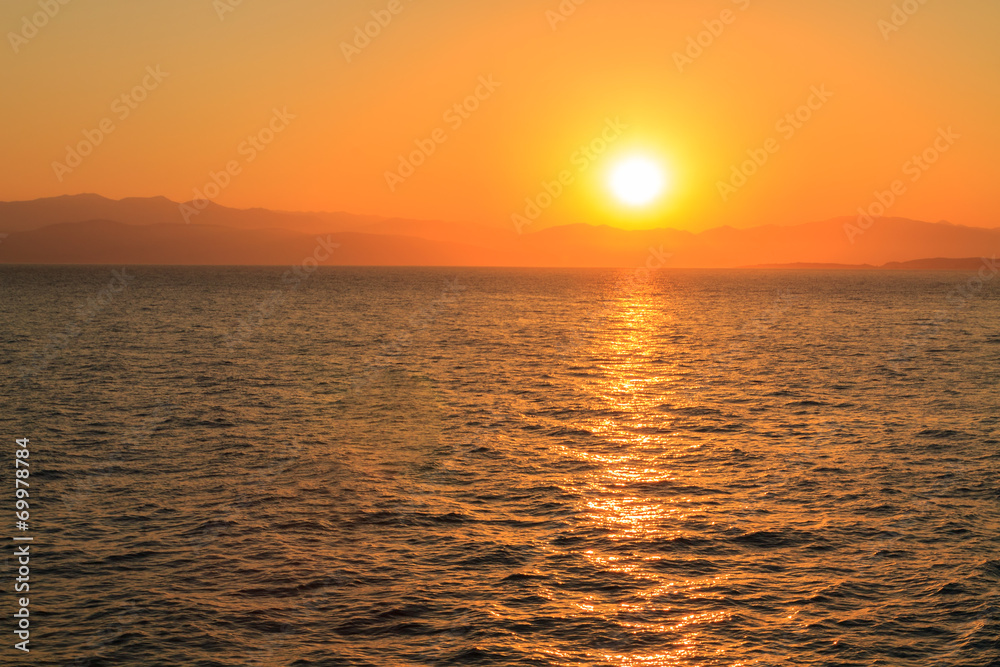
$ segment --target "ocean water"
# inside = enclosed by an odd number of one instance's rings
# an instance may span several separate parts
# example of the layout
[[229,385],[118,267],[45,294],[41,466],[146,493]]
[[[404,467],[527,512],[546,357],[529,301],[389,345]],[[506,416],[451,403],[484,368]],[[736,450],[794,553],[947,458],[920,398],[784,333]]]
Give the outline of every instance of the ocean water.
[[[2,665],[165,665],[230,666],[413,665],[696,666],[805,665],[1000,666],[1000,279],[958,273],[667,271],[637,277],[630,271],[340,268],[299,275],[271,268],[0,267],[0,430],[11,460],[16,437],[31,438],[32,631],[30,657],[14,651],[13,620],[0,629]],[[1,569],[4,608],[13,611],[13,549],[7,536]],[[13,464],[0,466],[0,484],[10,492]]]

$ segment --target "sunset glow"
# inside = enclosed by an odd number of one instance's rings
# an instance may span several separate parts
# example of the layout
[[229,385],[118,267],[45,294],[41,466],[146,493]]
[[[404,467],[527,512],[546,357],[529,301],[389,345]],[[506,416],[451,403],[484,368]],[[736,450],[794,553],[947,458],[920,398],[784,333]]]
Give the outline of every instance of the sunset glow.
[[0,412],[6,489],[2,665],[256,665],[262,667],[441,665],[608,667],[1000,665],[1000,512],[996,501],[1000,438],[1000,197],[995,196],[1000,146],[1000,3],[996,0],[501,0],[6,0],[0,3],[3,158],[0,162]]

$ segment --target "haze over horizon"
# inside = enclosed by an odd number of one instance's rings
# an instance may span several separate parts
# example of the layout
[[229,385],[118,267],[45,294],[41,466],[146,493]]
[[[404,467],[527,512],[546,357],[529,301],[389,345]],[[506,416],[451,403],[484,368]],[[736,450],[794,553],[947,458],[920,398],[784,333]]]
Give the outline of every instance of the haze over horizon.
[[[363,219],[408,219],[416,221],[435,222],[469,223],[489,228],[518,231],[517,225],[511,225],[509,221],[497,221],[461,220],[445,220],[438,218],[409,218],[357,212],[343,209],[278,209],[257,205],[235,206],[223,204],[213,199],[203,199],[201,205],[195,206],[196,199],[176,200],[164,195],[109,197],[94,191],[62,194],[34,199],[0,201],[0,205],[9,204],[27,204],[36,202],[65,200],[76,201],[87,198],[94,198],[112,202],[145,201],[165,199],[178,207],[178,219],[188,224],[196,222],[204,210],[204,202],[211,206],[243,212],[266,211],[273,213],[299,215],[343,215]],[[855,220],[861,216],[856,211],[821,219],[773,221],[762,220],[753,225],[738,225],[722,224],[715,227],[697,228],[674,221],[674,225],[665,219],[660,223],[652,222],[640,228],[621,228],[628,230],[682,229],[698,233],[715,229],[729,227],[744,229],[771,225],[783,227],[812,223]],[[987,221],[982,225],[969,225],[945,219],[935,220],[889,215],[868,215],[871,219],[898,218],[924,222],[933,222],[950,225],[994,229],[1000,228],[1000,221]],[[579,219],[563,221],[558,224],[530,225],[531,229],[524,228],[522,234],[552,227],[574,225],[619,227],[608,221]],[[0,217],[0,229],[4,221]]]
[[426,266],[690,268],[736,268],[749,266],[816,265],[831,268],[858,266],[922,269],[996,270],[996,254],[1000,252],[1000,230],[886,217],[857,219],[850,217],[785,226],[769,225],[740,229],[727,226],[696,232],[670,228],[635,230],[577,224],[542,228],[496,228],[478,224],[360,216],[347,213],[297,212],[229,208],[210,202],[174,202],[164,197],[112,200],[93,194],[0,203],[0,263],[37,264],[284,265],[298,263],[323,248],[316,260],[321,265]]

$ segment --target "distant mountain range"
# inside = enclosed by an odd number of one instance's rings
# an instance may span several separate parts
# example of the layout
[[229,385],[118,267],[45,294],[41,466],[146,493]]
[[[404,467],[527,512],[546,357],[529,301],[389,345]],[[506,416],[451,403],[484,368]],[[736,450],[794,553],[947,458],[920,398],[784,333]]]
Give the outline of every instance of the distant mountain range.
[[630,230],[581,224],[553,227],[518,235],[513,227],[505,230],[473,224],[381,218],[340,213],[298,213],[257,209],[241,210],[210,204],[202,210],[161,197],[114,200],[89,194],[15,202],[0,202],[0,263],[32,264],[293,265],[313,256],[318,245],[337,246],[324,265],[349,265],[567,267],[734,268],[738,267],[806,269],[974,269],[1000,252],[1000,230],[880,217],[860,227],[853,217],[788,226],[768,225],[746,229],[723,227],[696,233],[674,229]]

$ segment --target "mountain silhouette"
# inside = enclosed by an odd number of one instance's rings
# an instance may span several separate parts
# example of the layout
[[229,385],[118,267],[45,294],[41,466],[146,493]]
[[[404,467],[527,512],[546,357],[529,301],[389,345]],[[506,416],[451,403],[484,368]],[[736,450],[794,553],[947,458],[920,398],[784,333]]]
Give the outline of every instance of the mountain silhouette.
[[820,268],[963,268],[951,260],[995,256],[1000,250],[1000,230],[893,218],[874,219],[861,228],[853,217],[787,226],[767,225],[743,229],[724,227],[697,232],[674,229],[629,230],[583,224],[562,225],[518,235],[514,229],[496,229],[479,224],[383,218],[342,213],[301,213],[254,209],[240,210],[212,204],[192,215],[193,204],[175,202],[163,197],[114,200],[89,194],[15,202],[0,202],[1,263],[287,265],[307,258],[320,240],[341,246],[325,263],[336,265],[616,267],[732,268],[741,267]]

